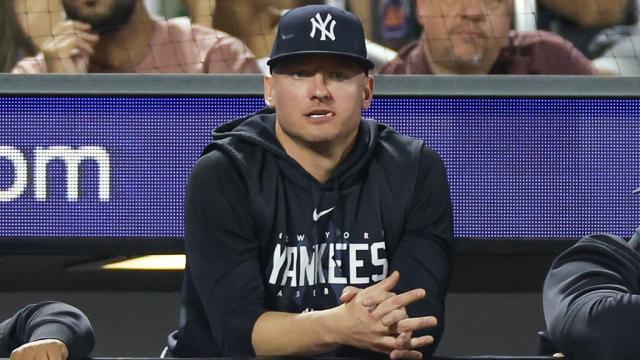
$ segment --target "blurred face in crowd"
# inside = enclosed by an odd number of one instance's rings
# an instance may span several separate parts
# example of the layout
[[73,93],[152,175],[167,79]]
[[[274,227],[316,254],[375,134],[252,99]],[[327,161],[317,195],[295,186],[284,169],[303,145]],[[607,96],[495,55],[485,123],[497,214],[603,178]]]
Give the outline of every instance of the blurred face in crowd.
[[488,73],[492,65],[496,60],[502,47],[507,44],[512,18],[512,0],[418,0],[418,14],[424,29],[426,42],[424,46],[424,50],[434,71],[438,73]]
[[265,101],[277,109],[277,117],[276,134],[286,151],[292,147],[321,150],[333,147],[343,149],[349,146],[356,137],[361,119],[362,110],[369,107],[372,98],[373,78],[365,74],[362,68],[355,62],[344,57],[329,55],[298,55],[274,65],[272,76],[265,77]]
[[[13,0],[17,19],[25,34],[33,40],[35,44],[39,46],[51,36],[53,27],[63,19],[64,14],[59,0]],[[8,0],[0,0],[3,1],[10,1]]]
[[130,19],[139,0],[61,0],[68,19],[81,21],[90,24],[94,32],[101,33],[107,33],[116,30],[126,24]]

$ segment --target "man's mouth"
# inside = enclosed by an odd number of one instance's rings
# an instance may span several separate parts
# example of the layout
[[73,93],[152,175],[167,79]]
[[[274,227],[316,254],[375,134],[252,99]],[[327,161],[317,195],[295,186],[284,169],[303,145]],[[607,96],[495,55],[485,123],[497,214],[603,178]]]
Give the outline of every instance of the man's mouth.
[[461,30],[463,31],[459,31],[455,32],[455,34],[461,37],[464,37],[476,39],[480,39],[484,37],[482,32],[477,31]]
[[336,114],[328,110],[313,110],[313,111],[306,113],[305,116],[315,120],[319,120],[334,117],[335,115]]
[[461,24],[452,29],[452,34],[455,35],[465,37],[480,38],[484,38],[485,36],[484,32],[478,27],[477,26],[467,25]]

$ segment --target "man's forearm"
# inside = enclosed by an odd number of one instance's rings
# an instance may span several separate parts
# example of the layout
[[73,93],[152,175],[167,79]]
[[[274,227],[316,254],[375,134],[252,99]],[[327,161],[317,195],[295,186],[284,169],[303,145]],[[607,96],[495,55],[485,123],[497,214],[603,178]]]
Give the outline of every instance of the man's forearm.
[[295,314],[279,312],[267,312],[262,314],[255,323],[252,332],[252,345],[257,356],[276,356],[280,355],[299,356],[313,356],[331,351],[342,345],[403,357],[415,358],[422,356],[415,349],[424,347],[433,342],[433,338],[429,336],[407,339],[400,337],[403,332],[411,333],[435,326],[435,319],[421,318],[408,318],[406,311],[407,306],[424,298],[426,292],[422,289],[416,289],[399,294],[389,293],[397,285],[400,275],[396,270],[388,277],[380,282],[358,291],[344,303],[333,308],[309,313]]
[[311,356],[321,354],[335,349],[339,344],[336,338],[336,333],[333,327],[337,313],[337,308],[297,314],[280,312],[267,312],[260,316],[254,326],[252,334],[252,342],[256,356],[276,356],[280,355],[301,356]]

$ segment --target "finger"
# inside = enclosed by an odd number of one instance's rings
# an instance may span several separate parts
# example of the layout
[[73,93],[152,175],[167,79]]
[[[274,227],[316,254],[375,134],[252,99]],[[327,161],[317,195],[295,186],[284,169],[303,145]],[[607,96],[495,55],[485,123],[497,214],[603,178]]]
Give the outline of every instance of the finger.
[[76,48],[84,55],[89,56],[93,55],[95,52],[94,46],[83,41],[78,41],[76,44]]
[[416,301],[423,299],[426,295],[425,289],[415,289],[410,291],[397,295],[381,303],[372,314],[375,318],[380,318],[388,313],[392,310],[399,308],[404,307]]
[[52,339],[52,348],[50,352],[53,356],[54,357],[49,359],[52,360],[66,360],[68,356],[68,349],[65,343],[61,341],[56,339]]
[[437,326],[437,318],[430,316],[426,316],[428,317],[409,318],[398,321],[397,327],[397,331],[402,332],[407,332],[420,330],[430,328]]
[[413,332],[400,332],[397,337],[396,339],[397,349],[410,349],[410,341],[412,337]]
[[20,350],[18,349],[11,352],[10,359],[13,360],[22,360],[23,358],[23,352]]
[[39,349],[35,349],[29,357],[30,359],[39,360],[50,360],[49,357],[50,351],[44,348],[37,348]]
[[373,347],[375,351],[388,354],[394,350],[403,350],[397,346],[397,338],[394,336],[385,335],[387,336],[381,336]]
[[[434,340],[433,336],[428,335],[423,336],[414,338],[411,338],[407,341],[401,340],[402,342],[401,344],[403,348],[408,349],[414,349],[424,347],[433,344]],[[398,340],[396,337],[396,344],[398,344]]]
[[63,35],[58,35],[54,38],[53,43],[57,48],[63,48],[68,46],[74,42],[76,41],[77,37],[73,34],[61,34]]
[[48,351],[48,360],[65,360],[66,358],[67,357],[63,357],[63,352],[60,346],[56,345],[56,346],[50,349],[50,351]]
[[362,291],[363,290],[352,286],[348,286],[344,288],[340,297],[340,302],[345,303],[346,303],[352,300],[358,293]]
[[72,20],[74,21],[70,21],[73,29],[80,31],[85,31],[87,32],[92,30],[92,26],[88,23],[76,20]]
[[53,349],[49,349],[46,353],[45,356],[47,356],[43,359],[52,360],[61,360],[58,352]]
[[54,55],[60,58],[68,57],[73,51],[76,47],[77,38],[72,35],[62,35],[55,38],[52,43],[45,44],[43,47],[43,52]]
[[362,305],[366,307],[374,307],[396,295],[396,294],[392,292],[381,291],[370,295],[363,296]]
[[369,287],[367,290],[377,291],[379,290],[390,291],[395,287],[399,280],[400,276],[399,272],[398,271],[394,271],[391,275],[384,279],[380,282]]
[[402,320],[409,318],[406,311],[403,307],[402,309],[396,309],[392,311],[387,314],[382,318],[381,322],[384,326],[389,327],[396,324]]
[[422,353],[418,351],[414,350],[393,350],[390,354],[390,359],[422,359],[423,357]]
[[54,41],[55,46],[59,48],[64,47],[68,47],[73,45],[78,42],[83,42],[87,44],[95,45],[99,40],[99,36],[88,33],[72,33],[66,34],[56,35]]
[[79,32],[74,35],[88,43],[94,44],[98,42],[100,39],[99,35],[87,32]]
[[64,343],[62,343],[61,356],[61,360],[67,360],[69,357],[69,350],[66,344]]
[[95,51],[92,45],[84,41],[78,37],[72,36],[65,36],[64,38],[60,38],[57,42],[54,49],[56,57],[61,59],[73,56],[80,54],[86,56],[93,55]]
[[59,23],[53,27],[52,32],[53,35],[59,35],[72,34],[80,32],[86,32],[91,31],[91,27],[89,24],[77,21],[72,21],[70,20]]

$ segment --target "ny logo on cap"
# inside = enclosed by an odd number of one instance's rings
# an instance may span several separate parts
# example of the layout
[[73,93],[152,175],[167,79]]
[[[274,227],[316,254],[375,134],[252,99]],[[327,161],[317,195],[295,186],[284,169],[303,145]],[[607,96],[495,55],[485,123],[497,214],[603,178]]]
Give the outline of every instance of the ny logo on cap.
[[[327,36],[333,41],[335,41],[335,37],[334,30],[336,23],[332,18],[331,14],[327,14],[326,20],[322,20],[320,13],[316,13],[315,18],[311,18],[310,20],[313,26],[313,27],[309,37],[314,38],[316,33],[316,29],[321,32],[321,36],[320,40],[325,41]],[[327,26],[330,22],[330,27],[327,31]]]

